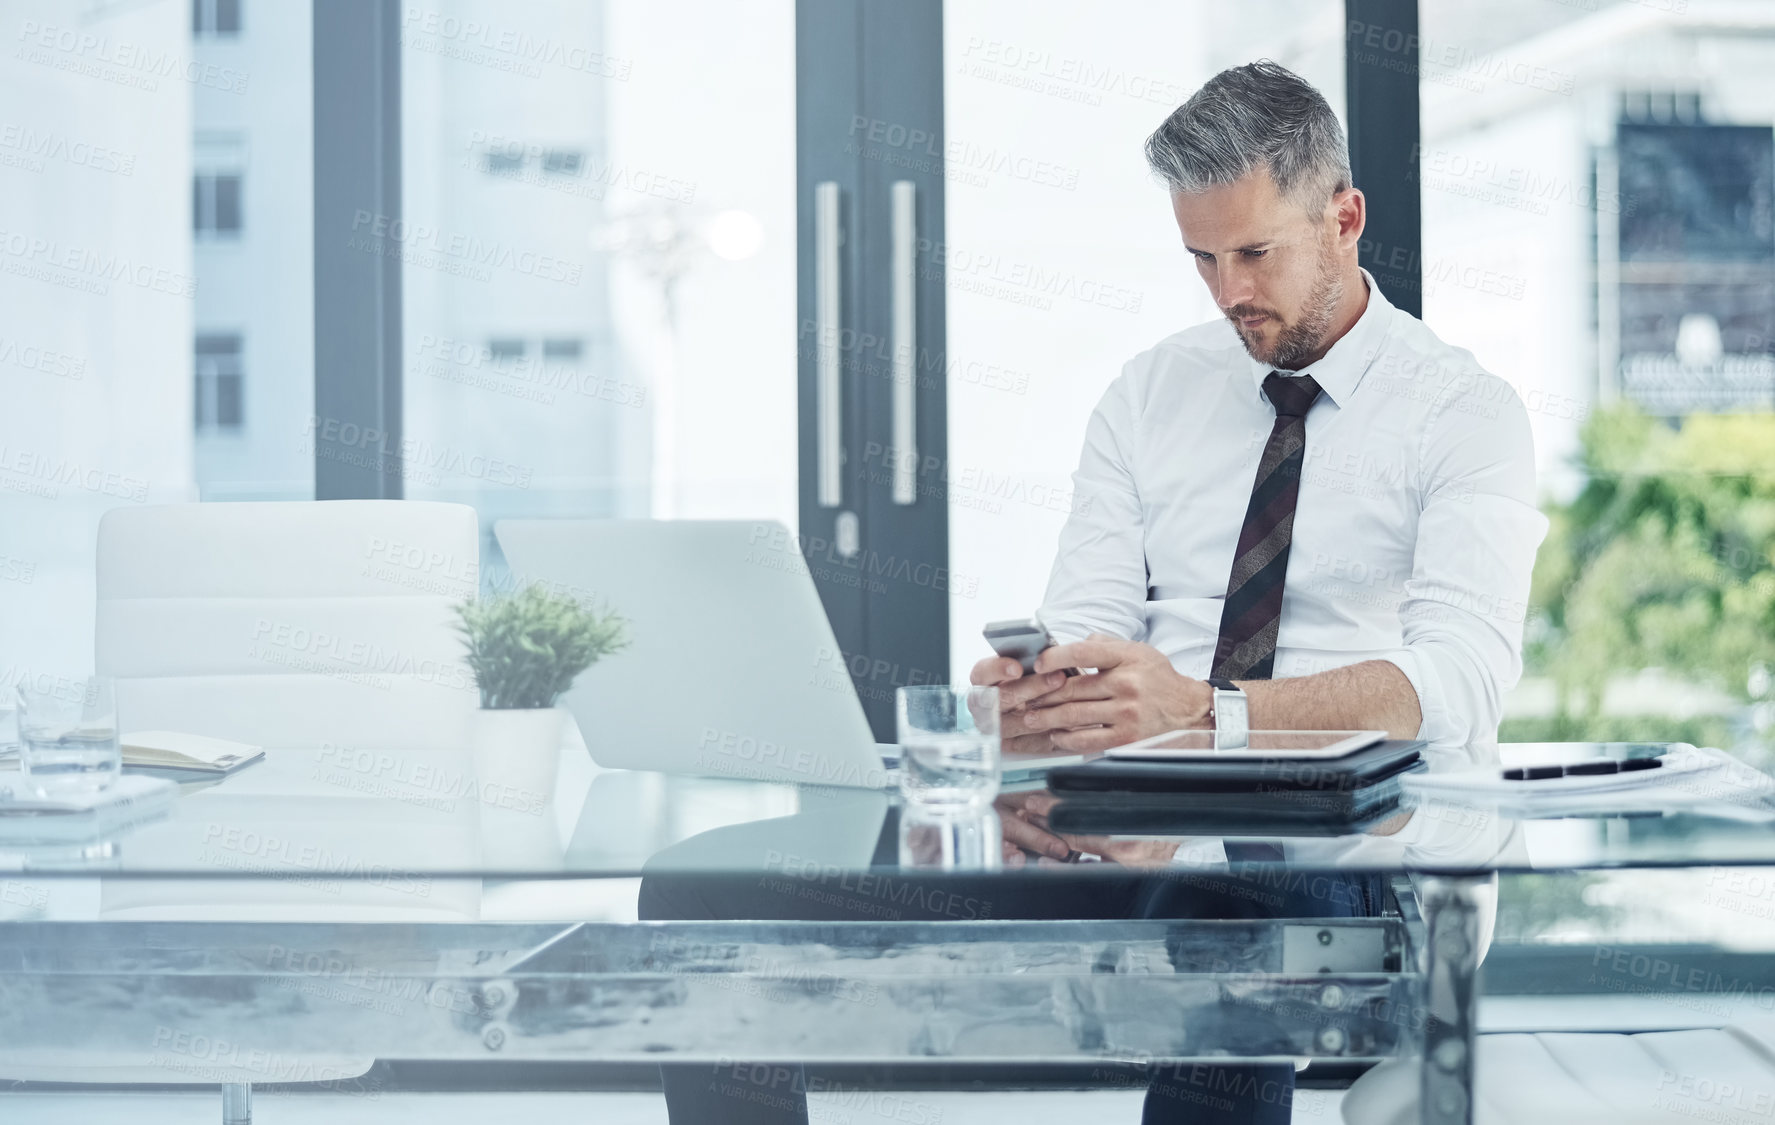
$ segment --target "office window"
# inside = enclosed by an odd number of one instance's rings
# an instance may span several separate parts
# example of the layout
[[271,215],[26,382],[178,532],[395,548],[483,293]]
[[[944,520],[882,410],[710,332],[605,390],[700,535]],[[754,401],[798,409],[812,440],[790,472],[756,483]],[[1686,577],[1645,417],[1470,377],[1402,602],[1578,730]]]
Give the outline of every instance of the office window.
[[239,334],[199,334],[195,343],[194,423],[198,431],[239,431],[244,425],[243,398],[243,340]]
[[495,338],[488,341],[488,350],[491,358],[495,360],[511,360],[520,359],[527,354],[527,343],[524,339],[510,338]]
[[564,175],[578,175],[584,165],[584,153],[578,150],[552,149],[544,153],[542,159],[543,172]]
[[[1775,532],[1765,515],[1775,488],[1775,168],[1775,113],[1765,78],[1775,66],[1775,19],[1765,5],[1743,22],[1707,20],[1696,5],[1642,6],[1422,0],[1422,302],[1426,325],[1517,388],[1534,432],[1543,508],[1551,523],[1525,613],[1527,641],[1522,682],[1505,697],[1501,741],[1673,739],[1723,748],[1766,766],[1775,761],[1775,636],[1765,615],[1775,580]],[[1592,908],[1616,903],[1623,930],[1655,923],[1659,934],[1737,940],[1767,932],[1750,911],[1695,884],[1642,873],[1600,876],[1558,901],[1507,875],[1500,891],[1499,941],[1564,941],[1599,932]]]
[[575,337],[565,339],[545,339],[542,345],[542,354],[545,361],[567,364],[578,364],[583,352],[583,341]]
[[198,173],[193,180],[193,229],[196,236],[220,239],[231,239],[240,237],[242,227],[242,176],[238,173]]
[[241,30],[241,12],[242,0],[192,0],[192,31],[196,37],[237,37]]
[[522,152],[493,150],[485,154],[485,170],[489,175],[514,175],[522,171],[524,160]]

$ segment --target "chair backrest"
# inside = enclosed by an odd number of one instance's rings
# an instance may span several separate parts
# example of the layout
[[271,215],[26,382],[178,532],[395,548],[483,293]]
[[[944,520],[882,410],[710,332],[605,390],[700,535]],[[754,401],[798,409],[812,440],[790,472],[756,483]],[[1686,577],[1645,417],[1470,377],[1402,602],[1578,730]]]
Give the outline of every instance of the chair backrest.
[[478,587],[479,535],[474,509],[455,503],[372,501],[217,503],[110,509],[101,520],[97,548],[97,671],[117,678],[119,720],[125,730],[171,729],[278,747],[369,747],[420,754],[437,748],[460,749],[478,698],[450,609]]

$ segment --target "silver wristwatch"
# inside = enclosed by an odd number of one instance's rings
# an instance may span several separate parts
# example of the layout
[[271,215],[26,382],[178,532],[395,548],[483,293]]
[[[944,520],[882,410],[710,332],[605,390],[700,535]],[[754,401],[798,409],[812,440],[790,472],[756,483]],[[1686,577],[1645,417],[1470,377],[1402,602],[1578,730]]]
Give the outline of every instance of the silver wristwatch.
[[1248,699],[1245,693],[1231,681],[1213,676],[1207,681],[1213,689],[1211,717],[1213,724],[1215,750],[1246,749],[1249,743]]

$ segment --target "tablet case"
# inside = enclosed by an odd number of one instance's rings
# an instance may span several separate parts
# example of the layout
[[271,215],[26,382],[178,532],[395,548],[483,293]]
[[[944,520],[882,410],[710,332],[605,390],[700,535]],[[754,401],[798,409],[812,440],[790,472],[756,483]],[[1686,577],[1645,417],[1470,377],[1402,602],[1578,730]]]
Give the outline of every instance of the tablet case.
[[1055,768],[1048,773],[1048,787],[1056,793],[1083,792],[1273,794],[1354,790],[1400,773],[1420,759],[1424,743],[1416,740],[1387,740],[1340,758],[1328,760],[1269,758],[1159,762],[1117,760],[1104,757],[1079,765]]
[[[1253,793],[1145,792],[1103,790],[1067,792],[1048,813],[1048,823],[1055,831],[1084,834],[1139,835],[1329,836],[1354,834],[1402,812],[1401,773],[1351,789],[1304,789]],[[1427,765],[1421,759],[1406,766],[1405,774],[1424,769]]]

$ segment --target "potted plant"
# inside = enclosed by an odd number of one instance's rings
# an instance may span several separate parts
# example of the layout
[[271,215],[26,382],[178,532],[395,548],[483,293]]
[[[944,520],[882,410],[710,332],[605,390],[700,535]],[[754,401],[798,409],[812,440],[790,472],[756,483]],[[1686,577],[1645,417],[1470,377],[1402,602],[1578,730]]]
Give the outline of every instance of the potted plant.
[[497,781],[540,800],[553,792],[558,766],[558,750],[567,714],[555,705],[575,677],[603,657],[627,647],[627,622],[613,612],[596,612],[572,598],[531,584],[515,594],[462,603],[456,610],[467,647],[467,660],[479,690],[481,709],[475,713],[469,743],[479,782]]

